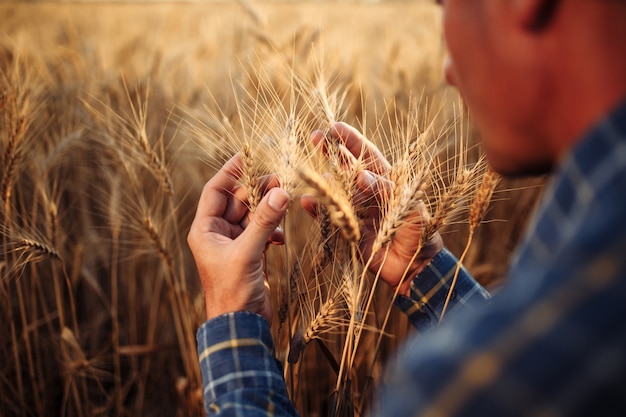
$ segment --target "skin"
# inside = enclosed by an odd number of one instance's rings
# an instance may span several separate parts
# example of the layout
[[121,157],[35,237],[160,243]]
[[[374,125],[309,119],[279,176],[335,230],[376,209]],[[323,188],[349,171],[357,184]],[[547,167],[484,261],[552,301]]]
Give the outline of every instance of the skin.
[[277,229],[280,222],[286,213],[290,200],[287,193],[270,182],[266,186],[267,191],[256,210],[254,216],[250,216],[247,207],[243,204],[245,192],[236,186],[241,164],[241,157],[235,154],[203,188],[196,214],[188,235],[188,242],[196,262],[205,298],[207,319],[229,312],[240,311],[256,312],[271,321],[271,310],[269,288],[263,270],[262,255],[268,242],[282,243],[282,233]]
[[[446,79],[459,89],[483,135],[483,146],[491,166],[502,175],[517,176],[549,172],[590,128],[626,96],[626,2],[618,0],[439,0],[443,11],[444,33],[450,57],[446,66]],[[235,186],[241,160],[235,155],[205,186],[187,240],[195,258],[204,292],[208,319],[227,312],[251,311],[271,320],[269,290],[263,272],[263,254],[268,243],[282,243],[282,234],[277,228],[288,207],[290,197],[269,178],[266,185],[266,194],[252,216],[245,207],[245,191]],[[414,262],[410,260],[418,247],[421,235],[420,222],[414,222],[414,226],[403,226],[397,233],[380,277],[393,287],[400,285],[400,293],[407,294],[408,284],[400,281],[405,269],[414,275],[444,246],[438,236],[424,247]],[[375,146],[352,127],[338,122],[330,133],[341,141],[353,157],[366,151],[366,169],[356,179],[360,192],[354,200],[365,201],[389,188],[382,176],[389,168],[389,164]],[[361,249],[367,256],[371,247],[372,234],[380,214],[373,209],[364,226]],[[316,201],[305,195],[301,204],[314,216],[316,211]],[[317,132],[312,135],[312,140],[323,148],[324,136]],[[425,218],[427,214],[423,209],[414,216]],[[554,6],[553,14],[544,13],[549,6]],[[381,265],[374,262],[374,271]]]
[[[502,175],[516,176],[549,172],[593,124],[626,96],[626,61],[623,50],[626,33],[626,3],[613,0],[445,0],[438,2],[442,5],[444,33],[449,53],[445,72],[447,80],[458,88],[482,134],[483,145],[491,166]],[[546,18],[543,10],[555,3],[553,13]]]
[[[265,185],[266,194],[252,216],[243,202],[247,200],[247,194],[237,183],[241,170],[241,157],[237,154],[227,162],[203,188],[196,214],[188,235],[188,242],[195,260],[205,297],[207,319],[234,311],[248,311],[260,314],[270,322],[272,316],[269,287],[263,272],[263,254],[269,243],[279,244],[283,242],[281,230],[277,229],[286,212],[290,201],[287,193],[276,186],[277,181],[268,178]],[[414,255],[421,239],[421,228],[418,222],[408,222],[397,233],[381,272],[381,278],[394,288],[401,284],[400,293],[408,294],[410,281],[400,282],[407,269],[411,277],[422,269],[443,246],[439,234],[425,245],[414,260]],[[356,178],[359,191],[354,198],[365,203],[391,186],[380,177],[391,168],[379,150],[353,127],[343,123],[337,123],[330,133],[345,144],[351,159],[365,151],[366,169]],[[374,225],[381,213],[375,210],[369,213],[370,218],[364,222],[360,247],[366,257],[370,255],[372,242],[375,235]],[[317,201],[310,196],[303,196],[301,205],[315,216]],[[324,139],[321,132],[313,132],[312,139],[315,144],[320,144]],[[382,254],[376,257],[371,267],[374,271],[381,267]],[[428,215],[423,212],[414,214],[419,217]]]
[[[443,247],[443,241],[438,234],[420,248],[421,238],[424,222],[429,215],[423,205],[419,212],[414,213],[396,233],[387,253],[381,251],[376,253],[370,266],[370,270],[375,273],[379,271],[382,279],[394,289],[400,284],[399,294],[408,295],[410,290],[410,280],[402,278],[414,276],[425,267],[428,263]],[[358,191],[355,196],[356,205],[377,199],[378,195],[384,194],[391,190],[392,184],[382,177],[391,169],[391,166],[374,144],[368,140],[352,126],[339,122],[334,125],[329,134],[338,139],[344,145],[354,159],[356,155],[362,155],[366,170],[357,175],[356,182]],[[360,250],[366,260],[372,255],[372,244],[376,236],[378,222],[382,214],[378,205],[373,205],[368,213],[368,217],[364,220],[361,232]],[[314,216],[316,203],[313,197],[306,195],[301,198],[301,205]],[[313,133],[311,137],[314,144],[324,149],[325,135],[319,131]],[[415,258],[415,252],[419,248],[419,254]]]

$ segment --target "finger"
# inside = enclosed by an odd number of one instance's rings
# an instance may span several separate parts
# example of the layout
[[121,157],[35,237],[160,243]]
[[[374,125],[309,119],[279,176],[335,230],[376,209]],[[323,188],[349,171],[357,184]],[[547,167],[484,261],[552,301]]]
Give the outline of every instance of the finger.
[[235,224],[242,223],[245,219],[249,211],[249,204],[248,199],[249,193],[245,186],[236,186],[227,200],[227,203],[222,217],[230,223]]
[[213,217],[213,216],[222,217],[227,207],[228,202],[237,183],[238,179],[241,174],[241,159],[239,154],[236,154],[206,183],[200,197],[196,213],[196,218]]
[[290,201],[289,195],[283,190],[279,188],[273,188],[264,197],[252,216],[248,225],[240,237],[242,254],[251,258],[258,258],[263,252],[266,244],[271,238],[285,214]]
[[[327,157],[334,156],[338,158],[340,166],[351,169],[356,168],[358,160],[346,147],[342,142],[335,140],[336,143],[332,145],[329,142],[329,138],[326,133],[318,130],[313,132],[311,135],[311,139],[314,145],[322,150],[323,154]],[[332,152],[331,149],[335,149]]]
[[310,138],[315,147],[320,147],[325,154],[327,152],[324,139],[325,139],[325,134],[322,130],[317,130],[312,132]]
[[319,200],[312,195],[308,194],[303,194],[300,199],[301,206],[308,214],[315,218],[318,216],[319,210]]
[[281,227],[277,227],[272,233],[269,239],[269,243],[276,245],[283,245],[285,242],[284,236],[284,232]]
[[356,186],[356,191],[354,197],[354,204],[358,205],[368,201],[375,200],[381,205],[389,198],[393,190],[393,182],[368,170],[365,170],[358,173],[355,179]]
[[[236,186],[232,194],[233,198],[228,199],[223,217],[228,221],[235,224],[239,222],[244,228],[247,224],[247,216],[249,213],[251,201],[249,201],[250,191],[246,186]],[[265,195],[268,190],[279,185],[279,180],[276,174],[272,174],[259,177],[257,180],[258,184],[258,189],[254,191],[261,196]]]
[[377,147],[360,133],[357,129],[343,122],[338,122],[331,128],[331,134],[342,142],[353,156],[357,158],[362,158],[366,168],[377,174],[382,175],[389,171],[391,167],[389,163]]

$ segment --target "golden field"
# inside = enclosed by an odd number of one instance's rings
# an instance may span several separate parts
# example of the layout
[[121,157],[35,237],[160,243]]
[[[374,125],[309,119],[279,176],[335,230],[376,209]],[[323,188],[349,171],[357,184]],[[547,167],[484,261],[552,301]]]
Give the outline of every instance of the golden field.
[[[448,247],[460,257],[472,232],[473,239],[463,262],[488,288],[497,285],[538,193],[540,181],[501,180],[482,223],[474,235],[466,216],[485,171],[479,160],[478,136],[463,114],[456,92],[444,83],[441,66],[445,55],[438,8],[429,1],[369,3],[297,2],[125,3],[0,3],[0,211],[0,416],[120,416],[203,415],[202,390],[195,344],[195,331],[204,320],[204,306],[194,264],[185,240],[202,186],[225,160],[248,146],[258,161],[258,175],[266,174],[286,159],[280,138],[263,143],[298,121],[296,160],[321,174],[330,169],[306,143],[307,133],[338,119],[359,127],[384,150],[396,167],[401,165],[404,151],[418,138],[425,138],[419,169],[424,172],[423,200],[433,215],[460,172],[476,171],[472,184],[448,206],[453,213],[437,227]],[[362,415],[388,356],[410,330],[405,318],[390,307],[391,291],[357,270],[353,255],[336,255],[322,268],[305,254],[318,252],[310,243],[315,221],[298,211],[297,196],[307,190],[302,174],[285,167],[294,178],[294,201],[286,222],[287,246],[269,249],[267,270],[276,300],[274,329],[278,357],[286,363],[286,379],[292,398],[303,416],[327,415],[328,406],[342,400],[341,415]],[[376,288],[364,288],[356,307],[345,306],[303,349],[297,362],[286,360],[296,337],[315,327],[312,323],[336,286],[321,280],[346,266]],[[339,379],[332,361],[339,361],[354,312],[367,313],[351,363]],[[304,280],[283,317],[278,317],[291,281],[286,281],[296,268]],[[336,236],[342,235],[341,225],[332,223]]]

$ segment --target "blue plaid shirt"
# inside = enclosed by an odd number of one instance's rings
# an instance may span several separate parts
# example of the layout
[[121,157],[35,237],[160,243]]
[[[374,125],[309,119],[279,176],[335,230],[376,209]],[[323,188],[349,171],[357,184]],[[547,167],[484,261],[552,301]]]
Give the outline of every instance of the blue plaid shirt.
[[[625,102],[584,138],[563,162],[544,191],[544,196],[507,276],[507,286],[486,302],[487,294],[463,271],[457,284],[451,310],[443,326],[432,326],[407,341],[389,365],[371,412],[375,416],[626,416],[626,205],[626,106]],[[268,415],[297,415],[287,398],[279,366],[273,359],[269,325],[260,316],[239,312],[218,317],[205,323],[198,331],[198,346],[205,389],[205,404],[208,413],[239,416]],[[399,299],[397,303],[409,315],[410,321],[423,330],[437,320],[456,262],[447,251],[442,251],[412,283],[411,299]]]
[[[289,401],[279,362],[273,359],[273,343],[268,322],[259,315],[246,312],[236,312],[214,318],[204,323],[197,334],[199,357],[204,385],[205,407],[208,415],[237,416],[298,415]],[[399,297],[395,302],[408,316],[410,322],[420,330],[425,330],[438,322],[458,261],[448,250],[443,249],[411,283],[411,298]],[[490,295],[462,268],[447,309],[451,313],[457,309],[468,309],[484,303]]]

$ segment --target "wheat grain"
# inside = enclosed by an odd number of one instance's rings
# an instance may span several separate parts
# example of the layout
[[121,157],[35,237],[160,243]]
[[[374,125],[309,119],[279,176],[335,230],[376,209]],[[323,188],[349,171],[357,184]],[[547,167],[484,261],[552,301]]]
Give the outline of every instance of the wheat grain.
[[388,202],[385,207],[383,220],[372,245],[372,253],[375,254],[390,243],[398,230],[405,222],[410,215],[417,212],[420,204],[424,196],[424,178],[407,177],[412,179],[406,183],[395,186],[397,195]]
[[340,312],[340,300],[341,300],[337,291],[335,291],[321,304],[314,317],[306,327],[303,333],[303,341],[307,345],[310,341],[320,337],[324,332],[336,329],[338,324],[344,321],[337,321],[336,317]]
[[241,172],[241,181],[247,192],[247,197],[248,207],[251,213],[254,213],[262,197],[261,184],[259,180],[260,174],[260,170],[256,163],[256,159],[254,157],[249,143],[244,143],[241,150],[241,157],[242,161]]
[[301,167],[298,171],[300,176],[315,192],[329,212],[331,223],[337,227],[344,239],[348,242],[358,242],[360,238],[359,222],[349,201],[342,195],[332,190],[322,177],[314,171],[305,167]]
[[477,190],[474,196],[472,204],[470,208],[468,220],[469,220],[470,229],[476,229],[484,217],[490,204],[493,193],[500,180],[499,175],[492,170],[490,168],[483,176],[481,185]]
[[493,193],[500,179],[498,174],[489,168],[483,176],[481,184],[475,192],[469,212],[469,221],[470,229],[465,248],[460,257],[442,309],[440,316],[440,321],[442,320],[446,312],[457,281],[460,270],[473,240],[474,232],[479,225],[487,211]]
[[319,234],[319,245],[318,245],[312,260],[313,269],[316,273],[320,273],[321,271],[333,257],[333,249],[336,243],[335,234],[333,234],[329,210],[324,205],[319,206],[316,218],[316,222],[318,226]]
[[54,248],[47,244],[41,241],[37,241],[29,238],[20,238],[17,243],[16,251],[23,251],[21,250],[31,251],[36,254],[39,254],[59,260],[61,260],[61,256]]

